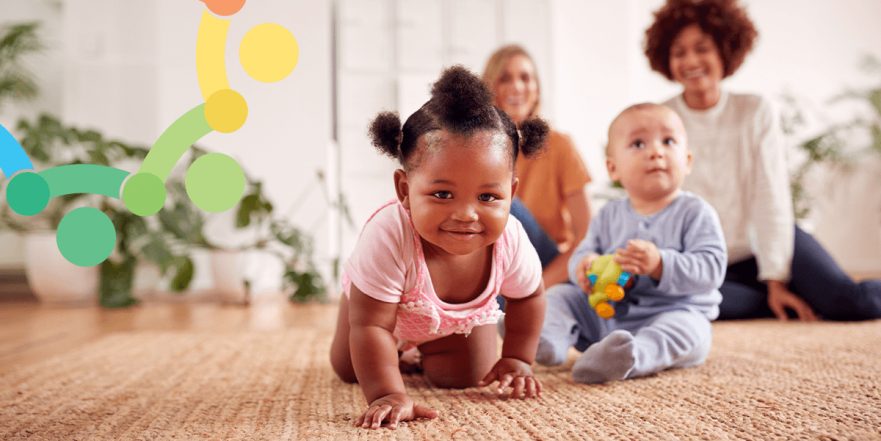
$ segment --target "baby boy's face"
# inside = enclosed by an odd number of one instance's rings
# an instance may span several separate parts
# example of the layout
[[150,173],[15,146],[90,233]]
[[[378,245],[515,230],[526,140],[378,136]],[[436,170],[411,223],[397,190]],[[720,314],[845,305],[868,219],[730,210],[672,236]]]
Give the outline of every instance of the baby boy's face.
[[662,106],[647,106],[627,111],[615,120],[610,130],[610,142],[607,160],[607,168],[611,178],[620,182],[631,197],[647,201],[659,200],[678,190],[681,186],[685,176],[690,173],[692,157],[687,145],[687,139],[682,121],[674,111]]

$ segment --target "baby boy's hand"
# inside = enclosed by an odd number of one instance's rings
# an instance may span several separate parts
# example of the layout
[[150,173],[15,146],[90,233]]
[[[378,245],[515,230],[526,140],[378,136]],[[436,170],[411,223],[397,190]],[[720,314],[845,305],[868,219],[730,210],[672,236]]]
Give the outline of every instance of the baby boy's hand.
[[660,254],[656,246],[652,243],[644,240],[635,239],[629,241],[626,249],[617,249],[615,257],[615,261],[620,264],[623,270],[634,274],[647,275],[658,281],[662,275],[663,267]]
[[589,271],[593,261],[599,256],[594,253],[590,253],[579,262],[576,267],[576,272],[578,279],[578,286],[586,293],[591,293],[591,284],[587,277],[587,272]]
[[531,366],[521,360],[514,358],[503,358],[496,363],[490,371],[478,384],[478,386],[487,386],[498,380],[498,393],[503,394],[505,389],[510,386],[512,390],[510,394],[510,398],[525,398],[540,397],[542,388],[541,384],[538,379],[534,378]]

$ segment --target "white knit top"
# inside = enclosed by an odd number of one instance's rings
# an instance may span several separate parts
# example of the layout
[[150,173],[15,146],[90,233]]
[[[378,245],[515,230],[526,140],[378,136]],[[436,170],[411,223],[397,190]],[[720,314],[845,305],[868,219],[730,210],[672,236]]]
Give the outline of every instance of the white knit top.
[[767,99],[753,95],[723,92],[718,103],[710,109],[696,110],[689,108],[680,94],[664,103],[675,110],[683,119],[694,160],[692,173],[685,179],[684,188],[701,196],[715,208],[719,215],[727,244],[729,265],[756,256],[760,280],[789,280],[794,241],[794,220],[783,140],[778,114]]

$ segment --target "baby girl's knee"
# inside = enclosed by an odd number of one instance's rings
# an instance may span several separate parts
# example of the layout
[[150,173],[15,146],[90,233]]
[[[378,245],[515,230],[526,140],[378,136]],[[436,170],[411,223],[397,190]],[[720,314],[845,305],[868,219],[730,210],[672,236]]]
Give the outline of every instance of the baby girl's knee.
[[331,364],[334,371],[340,380],[346,383],[357,383],[357,378],[354,372],[354,370],[349,357],[342,357],[332,353],[331,356]]
[[481,379],[480,376],[472,372],[449,372],[451,371],[440,372],[436,370],[425,370],[424,372],[426,377],[433,386],[441,388],[454,389],[462,389],[472,387],[476,387]]

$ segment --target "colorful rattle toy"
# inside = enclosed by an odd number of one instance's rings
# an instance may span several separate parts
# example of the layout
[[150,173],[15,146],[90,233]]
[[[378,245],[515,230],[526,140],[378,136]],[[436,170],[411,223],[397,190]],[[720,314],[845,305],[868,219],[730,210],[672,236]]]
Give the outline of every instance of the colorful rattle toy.
[[592,292],[589,296],[589,302],[591,306],[601,318],[608,319],[614,316],[615,312],[614,308],[610,305],[609,301],[619,301],[623,299],[625,293],[624,289],[631,280],[631,274],[622,270],[619,264],[613,261],[614,255],[602,255],[593,260],[590,269],[586,272],[587,277],[591,284]]

